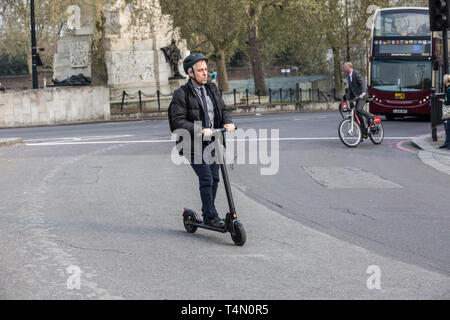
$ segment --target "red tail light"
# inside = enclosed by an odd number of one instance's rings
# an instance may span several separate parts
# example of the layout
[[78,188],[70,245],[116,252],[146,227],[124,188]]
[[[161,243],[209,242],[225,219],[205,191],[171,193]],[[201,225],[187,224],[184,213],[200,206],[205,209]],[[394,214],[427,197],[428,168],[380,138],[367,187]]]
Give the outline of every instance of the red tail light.
[[381,123],[381,119],[379,117],[375,116],[374,119],[374,123]]

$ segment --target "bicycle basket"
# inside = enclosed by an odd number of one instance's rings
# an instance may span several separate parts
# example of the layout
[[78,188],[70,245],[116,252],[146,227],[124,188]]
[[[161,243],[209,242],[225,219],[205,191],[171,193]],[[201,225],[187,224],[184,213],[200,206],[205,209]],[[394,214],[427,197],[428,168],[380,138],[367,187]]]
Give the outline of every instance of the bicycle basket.
[[341,109],[344,113],[345,112],[349,111],[349,106],[347,102],[342,102],[341,105]]

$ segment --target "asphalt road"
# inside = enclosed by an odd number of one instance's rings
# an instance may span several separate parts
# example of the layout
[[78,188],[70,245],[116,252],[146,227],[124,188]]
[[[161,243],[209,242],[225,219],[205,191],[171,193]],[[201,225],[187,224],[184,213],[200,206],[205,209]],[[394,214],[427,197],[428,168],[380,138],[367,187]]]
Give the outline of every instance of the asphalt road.
[[[308,299],[312,298],[341,299],[448,299],[450,295],[450,222],[448,208],[449,177],[423,164],[409,140],[414,136],[429,133],[429,124],[412,119],[384,122],[386,137],[382,145],[373,145],[369,140],[354,149],[347,148],[336,138],[340,115],[335,113],[299,113],[293,114],[234,117],[238,128],[255,129],[260,140],[265,129],[277,129],[279,134],[279,154],[264,154],[264,144],[259,144],[258,164],[237,164],[229,167],[238,214],[246,228],[248,241],[244,247],[235,247],[229,236],[202,230],[193,235],[185,233],[181,218],[182,207],[200,208],[197,180],[191,169],[184,165],[176,166],[170,161],[171,143],[167,121],[125,122],[0,130],[0,137],[21,137],[26,141],[23,145],[0,149],[0,244],[4,249],[0,255],[0,298],[11,299],[31,298],[60,299]],[[370,266],[376,266],[381,272],[381,288],[369,289]],[[219,211],[226,212],[226,199],[221,185],[217,201]],[[277,169],[274,175],[261,175],[261,169],[270,167]],[[73,279],[81,279],[80,290],[73,287]],[[269,149],[276,142],[268,141]],[[236,163],[244,156],[238,154]]]

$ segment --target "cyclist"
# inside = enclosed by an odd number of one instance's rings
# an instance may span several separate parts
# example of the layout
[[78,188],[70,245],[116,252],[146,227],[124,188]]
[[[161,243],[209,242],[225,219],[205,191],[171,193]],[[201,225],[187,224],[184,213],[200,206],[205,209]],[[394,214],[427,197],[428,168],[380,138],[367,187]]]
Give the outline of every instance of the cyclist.
[[356,105],[356,113],[363,115],[363,119],[364,128],[362,128],[364,134],[368,134],[367,122],[364,118],[366,118],[370,126],[370,127],[374,127],[374,122],[373,117],[375,116],[364,109],[367,99],[367,91],[368,91],[366,83],[362,75],[358,71],[353,69],[353,66],[351,62],[346,62],[344,65],[344,69],[348,74],[348,88],[346,91],[347,99],[351,100],[357,98],[358,98]]

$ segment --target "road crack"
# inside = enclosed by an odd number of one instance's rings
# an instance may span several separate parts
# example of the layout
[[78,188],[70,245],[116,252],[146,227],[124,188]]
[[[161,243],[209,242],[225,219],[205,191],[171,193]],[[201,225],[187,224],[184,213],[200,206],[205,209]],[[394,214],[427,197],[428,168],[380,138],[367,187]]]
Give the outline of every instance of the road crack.
[[376,221],[376,219],[368,215],[351,210],[351,209],[346,208],[342,211],[345,213],[346,213],[356,216],[360,216],[368,218],[372,220],[372,221]]
[[94,251],[109,252],[116,253],[124,255],[132,255],[131,253],[115,249],[111,249],[95,248],[91,248],[83,247],[69,243],[66,241],[59,239],[55,241],[62,243],[67,246],[77,249],[83,250]]

